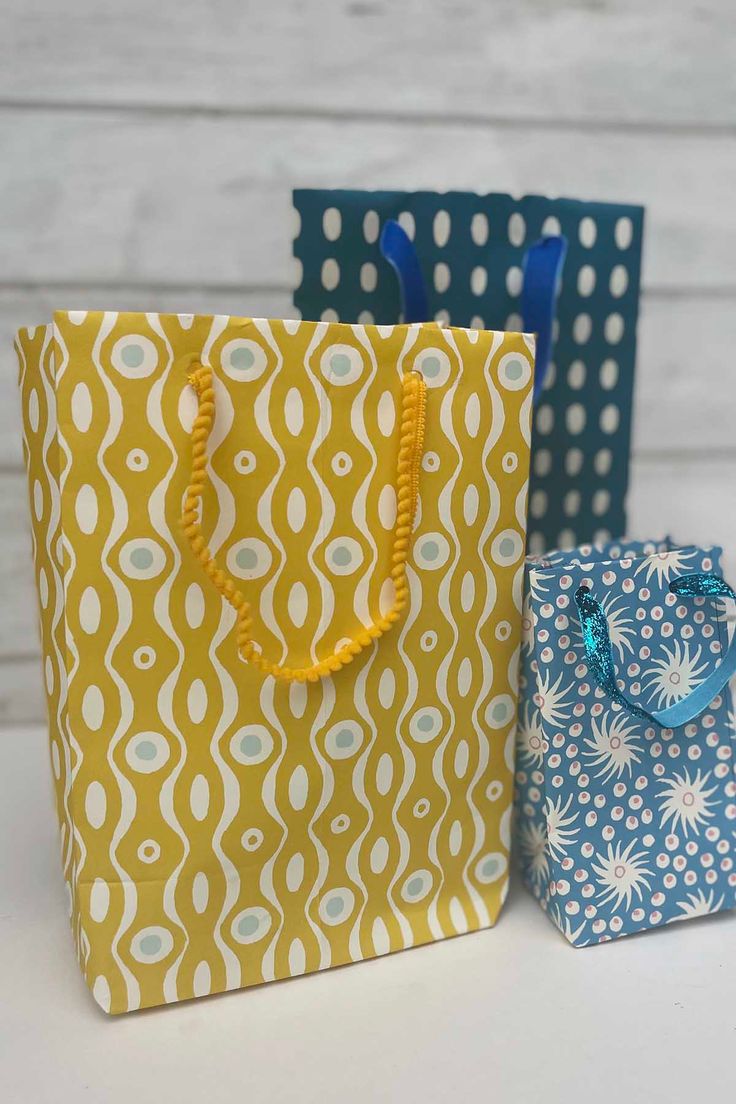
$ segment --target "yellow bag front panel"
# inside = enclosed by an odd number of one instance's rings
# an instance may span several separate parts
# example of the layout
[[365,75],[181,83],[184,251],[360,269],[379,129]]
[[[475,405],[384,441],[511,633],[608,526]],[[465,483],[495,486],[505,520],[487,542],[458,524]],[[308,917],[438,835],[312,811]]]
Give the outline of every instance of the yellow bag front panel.
[[[295,975],[404,948],[493,924],[506,892],[534,346],[527,336],[419,326],[384,327],[212,317],[71,312],[17,338],[54,773],[74,931],[84,975],[101,1007],[118,1012]],[[411,600],[400,624],[339,672],[314,684],[279,682],[238,657],[233,614],[195,561],[179,522],[191,464],[191,430],[198,400],[187,379],[193,354],[214,369],[216,412],[201,521],[209,546],[253,605],[253,636],[268,657],[296,668],[322,659],[392,605],[390,574],[403,372],[418,369],[427,382],[427,416],[419,502],[408,572]]]

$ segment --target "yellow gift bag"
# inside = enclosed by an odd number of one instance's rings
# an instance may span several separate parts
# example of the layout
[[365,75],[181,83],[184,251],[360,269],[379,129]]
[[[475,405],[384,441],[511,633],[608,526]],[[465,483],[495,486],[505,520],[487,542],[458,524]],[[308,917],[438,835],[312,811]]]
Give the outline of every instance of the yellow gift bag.
[[35,562],[63,861],[80,965],[99,1005],[115,1013],[314,971],[492,925],[506,893],[534,343],[528,336],[414,325],[389,327],[183,315],[58,312],[50,326],[20,331],[18,340]]

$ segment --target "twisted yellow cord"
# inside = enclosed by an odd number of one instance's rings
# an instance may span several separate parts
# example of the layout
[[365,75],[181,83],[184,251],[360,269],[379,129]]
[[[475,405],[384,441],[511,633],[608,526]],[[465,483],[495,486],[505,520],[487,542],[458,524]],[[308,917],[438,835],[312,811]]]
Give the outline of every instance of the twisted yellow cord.
[[245,661],[257,667],[265,674],[288,681],[315,682],[347,665],[364,649],[391,629],[400,619],[408,601],[406,569],[418,499],[419,470],[423,451],[426,401],[426,384],[418,372],[406,372],[402,382],[402,413],[397,471],[397,514],[391,560],[391,574],[396,595],[391,610],[367,628],[360,631],[355,638],[325,659],[306,668],[283,667],[265,658],[259,651],[251,636],[252,620],[250,605],[233,580],[218,564],[203,537],[198,515],[204,489],[208,481],[206,447],[214,422],[215,404],[211,367],[200,365],[187,376],[198,397],[198,413],[193,425],[191,477],[185,498],[181,523],[194,555],[216,588],[237,613],[237,649]]

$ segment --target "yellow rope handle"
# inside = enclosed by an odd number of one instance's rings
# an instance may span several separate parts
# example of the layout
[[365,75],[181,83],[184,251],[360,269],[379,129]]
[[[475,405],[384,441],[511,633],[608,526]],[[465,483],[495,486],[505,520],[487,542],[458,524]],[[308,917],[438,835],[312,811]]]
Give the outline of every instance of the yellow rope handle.
[[391,610],[326,659],[305,668],[283,667],[267,659],[261,654],[251,636],[252,620],[250,605],[233,580],[218,564],[203,536],[199,519],[199,508],[208,479],[206,447],[214,422],[215,407],[212,369],[201,364],[187,376],[198,396],[198,410],[191,435],[192,445],[191,475],[184,503],[181,523],[194,555],[216,588],[237,613],[237,647],[242,658],[266,674],[288,681],[315,682],[349,664],[361,651],[390,630],[400,619],[408,601],[406,569],[418,499],[418,481],[424,441],[426,398],[426,385],[420,373],[411,371],[404,374],[402,384],[402,413],[397,471],[397,513],[391,560],[391,577],[394,581],[395,597]]

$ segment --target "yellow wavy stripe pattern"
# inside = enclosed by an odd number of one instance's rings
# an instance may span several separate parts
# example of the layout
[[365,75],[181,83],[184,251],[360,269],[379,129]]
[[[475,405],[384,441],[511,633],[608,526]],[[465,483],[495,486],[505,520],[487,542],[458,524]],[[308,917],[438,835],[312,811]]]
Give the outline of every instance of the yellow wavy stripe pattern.
[[[524,503],[528,477],[533,342],[529,337],[426,326],[387,327],[199,316],[58,311],[51,326],[19,332],[17,343],[51,743],[64,867],[80,964],[99,1005],[115,1013],[282,978],[370,957],[493,924],[505,896],[508,874],[507,815],[512,800],[511,745],[516,712]],[[319,662],[392,607],[391,567],[402,378],[418,370],[426,382],[426,433],[412,546],[407,568],[409,606],[401,625],[332,675],[312,684],[278,682],[239,659],[234,616],[192,557],[179,522],[188,476],[196,398],[186,376],[193,354],[212,367],[216,415],[208,450],[209,484],[200,509],[203,536],[251,603],[254,639],[280,664],[298,669]]]

